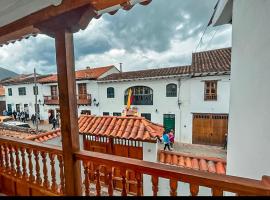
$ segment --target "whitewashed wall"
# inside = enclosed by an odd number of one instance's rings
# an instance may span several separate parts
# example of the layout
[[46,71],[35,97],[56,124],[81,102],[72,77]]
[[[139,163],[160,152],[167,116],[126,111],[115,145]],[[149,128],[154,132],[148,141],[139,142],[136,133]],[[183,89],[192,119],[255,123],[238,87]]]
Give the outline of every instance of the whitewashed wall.
[[[21,111],[23,111],[24,105],[24,104],[28,104],[30,118],[32,114],[35,114],[35,96],[33,92],[33,90],[34,84],[20,84],[22,85],[3,86],[5,87],[6,105],[9,104],[13,105],[12,106],[12,111],[16,110],[16,104],[21,104]],[[38,91],[37,100],[41,100],[41,102],[44,102],[43,95],[43,90],[42,85],[38,84],[37,83],[38,89]],[[40,105],[40,116],[41,120],[46,119],[46,114],[42,105]],[[25,87],[26,89],[26,95],[22,96],[19,95],[18,88],[20,88],[21,87]],[[8,93],[8,88],[12,88],[12,96],[9,96]]]
[[231,95],[228,143],[227,168],[228,174],[258,179],[263,175],[270,175],[270,150],[269,146],[270,142],[270,136],[269,132],[270,128],[269,118],[270,108],[270,81],[269,77],[270,73],[269,61],[270,49],[270,29],[269,25],[270,11],[270,1],[266,0],[236,0],[233,6],[233,26],[232,30],[233,34],[232,49]]
[[[181,106],[180,110],[181,114],[181,119],[180,124],[181,128],[180,137],[180,141],[184,143],[192,143],[192,114],[195,113],[229,113],[229,107],[230,85],[230,79],[228,74],[224,76],[201,77],[189,79],[183,79],[181,82],[180,99],[181,97]],[[217,101],[204,101],[204,80],[218,80],[217,91]]]
[[[229,104],[230,84],[229,75],[224,76],[203,77],[197,78],[182,78],[180,82],[181,83],[180,94],[180,100],[181,104],[179,109],[178,101],[178,97],[166,97],[166,85],[172,83],[178,84],[178,92],[177,96],[179,95],[179,83],[178,78],[147,80],[140,80],[129,82],[117,82],[99,83],[100,109],[100,115],[104,112],[109,112],[112,116],[114,112],[121,112],[125,108],[124,101],[124,93],[127,88],[134,86],[147,86],[153,89],[154,93],[153,98],[153,105],[137,105],[139,113],[151,113],[151,120],[156,123],[163,124],[163,114],[175,114],[175,125],[176,141],[187,143],[192,143],[192,113],[229,113]],[[218,101],[204,101],[204,80],[218,80]],[[115,87],[115,98],[107,98],[107,87]],[[157,108],[158,112],[155,112]]]

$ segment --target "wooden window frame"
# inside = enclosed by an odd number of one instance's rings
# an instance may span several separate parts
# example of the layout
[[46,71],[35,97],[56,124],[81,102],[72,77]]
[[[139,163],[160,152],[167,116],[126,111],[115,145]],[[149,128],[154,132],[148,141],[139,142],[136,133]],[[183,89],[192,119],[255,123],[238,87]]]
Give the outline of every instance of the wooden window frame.
[[[166,88],[166,97],[177,97],[177,84],[171,83],[167,85]],[[176,91],[172,91],[172,86],[175,86],[176,87]]]
[[12,92],[12,88],[8,88],[8,96],[12,96],[13,95]]
[[103,112],[103,116],[110,116],[110,113],[108,112]]
[[108,87],[107,90],[107,98],[115,98],[115,89],[112,87]]
[[[216,80],[207,80],[209,81],[205,81],[204,90],[204,100],[207,101],[217,101],[217,91],[218,81]],[[214,93],[213,91],[214,88]],[[209,87],[208,85],[209,83]]]
[[18,91],[19,96],[26,96],[26,87],[20,87],[19,86]]
[[[151,113],[141,113],[141,117],[143,117],[148,120],[151,121],[152,117]],[[149,118],[146,117],[148,114]]]

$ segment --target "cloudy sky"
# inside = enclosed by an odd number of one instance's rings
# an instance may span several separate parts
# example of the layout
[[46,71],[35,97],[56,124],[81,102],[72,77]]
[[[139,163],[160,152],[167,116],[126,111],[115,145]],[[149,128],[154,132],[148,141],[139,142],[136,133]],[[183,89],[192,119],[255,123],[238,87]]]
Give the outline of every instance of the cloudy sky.
[[[121,10],[113,16],[106,14],[99,19],[92,20],[89,26],[86,30],[76,33],[74,37],[75,41],[76,69],[82,69],[88,66],[95,67],[109,65],[113,64],[118,67],[121,61],[123,64],[123,70],[127,71],[152,68],[176,66],[186,65],[191,63],[191,56],[197,47],[206,25],[210,18],[217,0],[154,0],[147,6],[136,5],[132,10],[128,11]],[[18,73],[31,73],[36,66],[38,73],[56,73],[54,40],[44,35],[39,36],[0,48],[0,61],[1,67],[12,70]],[[226,25],[219,27],[208,27],[208,28],[197,51],[203,51],[211,49],[220,48],[231,46],[231,25]]]

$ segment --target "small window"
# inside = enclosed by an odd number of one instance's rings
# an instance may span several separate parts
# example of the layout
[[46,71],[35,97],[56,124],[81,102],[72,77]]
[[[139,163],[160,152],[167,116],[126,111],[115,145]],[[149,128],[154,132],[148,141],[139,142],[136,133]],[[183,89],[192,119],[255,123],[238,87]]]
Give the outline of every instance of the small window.
[[103,116],[109,116],[110,115],[109,112],[103,112]]
[[34,95],[38,95],[38,86],[33,86],[33,93]]
[[168,84],[166,87],[166,97],[177,97],[177,85],[175,84]]
[[115,113],[114,111],[113,116],[121,116],[123,114],[116,112]]
[[20,87],[22,88],[18,88],[19,95],[22,96],[26,95],[26,88],[24,87]]
[[141,113],[141,117],[143,117],[148,120],[151,121],[151,114],[149,113]]
[[12,96],[12,88],[8,88],[8,96]]
[[205,81],[205,90],[204,97],[205,101],[216,101],[217,99],[217,81]]
[[114,88],[113,87],[109,87],[108,89],[107,87],[107,98],[114,98],[115,96],[114,92]]

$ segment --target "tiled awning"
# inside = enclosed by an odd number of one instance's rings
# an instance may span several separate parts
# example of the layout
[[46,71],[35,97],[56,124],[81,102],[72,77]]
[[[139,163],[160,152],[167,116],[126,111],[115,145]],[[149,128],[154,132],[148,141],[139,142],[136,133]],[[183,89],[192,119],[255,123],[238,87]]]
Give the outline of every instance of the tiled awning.
[[160,163],[162,163],[191,169],[220,174],[226,174],[226,161],[222,159],[217,158],[203,157],[196,156],[184,154],[170,152],[164,151],[159,151],[158,159]]
[[162,136],[164,129],[162,125],[156,124],[150,121],[149,121],[142,117],[110,116],[100,116],[82,115],[79,120],[79,130],[80,134],[87,134],[96,136],[100,136],[124,139],[141,141],[150,142],[156,142],[156,140]]

